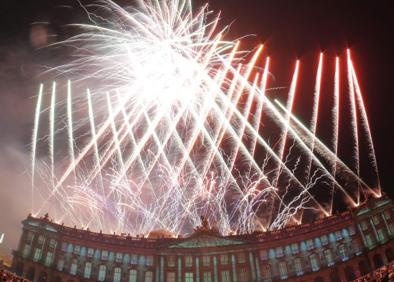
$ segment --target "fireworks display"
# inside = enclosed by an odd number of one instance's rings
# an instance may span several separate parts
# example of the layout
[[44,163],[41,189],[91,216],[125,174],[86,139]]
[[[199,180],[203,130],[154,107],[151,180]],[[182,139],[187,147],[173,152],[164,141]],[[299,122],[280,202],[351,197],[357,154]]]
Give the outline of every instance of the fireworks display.
[[[302,222],[306,212],[322,217],[332,215],[335,196],[341,194],[351,206],[358,206],[368,195],[381,196],[377,164],[365,106],[350,52],[346,53],[346,59],[336,58],[333,71],[334,83],[330,96],[334,106],[327,109],[320,103],[326,64],[323,52],[318,58],[313,96],[313,107],[309,125],[304,125],[294,113],[301,63],[296,61],[285,104],[270,98],[267,92],[270,88],[270,59],[265,56],[263,45],[252,51],[241,50],[242,43],[224,40],[227,29],[218,30],[219,16],[213,16],[206,6],[195,12],[189,0],[152,1],[148,0],[131,9],[125,9],[110,1],[99,2],[88,10],[92,25],[75,25],[82,32],[61,43],[75,50],[73,60],[52,70],[70,78],[67,82],[44,83],[39,87],[32,140],[32,204],[34,213],[51,212],[57,220],[71,222],[79,226],[135,234],[147,234],[153,230],[164,229],[177,235],[189,232],[200,223],[200,215],[204,216],[224,234],[272,230]],[[350,102],[352,134],[354,140],[353,163],[347,164],[338,153],[340,138],[340,109],[346,96]],[[367,184],[360,174],[360,130],[364,131],[377,183]],[[330,145],[318,138],[320,113],[327,110],[332,117]],[[342,92],[340,71],[342,64],[347,66],[347,92]],[[39,154],[46,147],[47,155]]]

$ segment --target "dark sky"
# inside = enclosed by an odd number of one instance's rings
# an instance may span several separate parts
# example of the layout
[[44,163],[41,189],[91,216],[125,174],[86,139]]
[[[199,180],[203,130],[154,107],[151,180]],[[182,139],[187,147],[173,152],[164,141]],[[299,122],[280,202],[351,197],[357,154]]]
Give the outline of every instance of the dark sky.
[[[256,35],[245,40],[245,44],[250,47],[258,43],[266,43],[266,54],[270,55],[275,63],[273,74],[276,78],[276,86],[287,85],[295,59],[300,58],[303,65],[314,68],[319,51],[326,51],[327,60],[332,62],[336,54],[343,56],[346,48],[351,48],[367,106],[375,144],[383,189],[394,196],[392,172],[394,119],[392,115],[394,98],[391,83],[394,76],[393,11],[388,1],[332,0],[210,0],[209,4],[211,9],[222,12],[223,24],[232,24],[227,37],[236,38],[249,34]],[[46,31],[51,35],[56,35],[48,39],[55,41],[65,36],[63,25],[87,20],[75,0],[0,0],[0,7],[0,233],[10,225],[19,228],[19,220],[26,215],[28,208],[23,202],[23,196],[27,190],[22,187],[29,184],[26,175],[28,164],[28,146],[31,133],[34,104],[32,97],[35,93],[39,81],[40,65],[58,61],[57,52],[38,50],[34,45],[40,45],[40,29],[34,43],[31,39],[32,22],[48,22]],[[312,79],[307,70],[304,74]],[[62,6],[72,5],[73,9]],[[123,0],[120,3],[131,3]],[[199,0],[195,4],[204,2]]]

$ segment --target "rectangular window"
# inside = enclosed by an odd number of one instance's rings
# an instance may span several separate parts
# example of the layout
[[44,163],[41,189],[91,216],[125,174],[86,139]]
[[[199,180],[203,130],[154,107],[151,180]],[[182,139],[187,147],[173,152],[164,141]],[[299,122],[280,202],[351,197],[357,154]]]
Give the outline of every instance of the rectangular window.
[[293,243],[291,246],[292,254],[298,254],[299,252],[298,244],[297,243]]
[[338,240],[342,240],[343,239],[342,232],[340,231],[336,231],[335,234],[337,242]]
[[333,252],[329,249],[326,249],[324,252],[324,256],[327,263],[327,266],[331,266],[334,265],[334,259],[332,253]]
[[59,271],[63,271],[64,267],[64,260],[63,259],[59,259],[57,265],[57,270]]
[[133,254],[131,255],[130,256],[130,264],[134,265],[138,264],[138,256],[134,254]]
[[106,261],[107,259],[108,261],[108,251],[107,250],[103,250],[101,255],[101,259]]
[[229,261],[228,256],[229,255],[225,255],[223,253],[220,257],[220,261],[222,265],[227,265]]
[[80,246],[78,245],[76,245],[73,252],[74,254],[79,255],[80,253]]
[[194,282],[193,272],[186,272],[185,275],[185,282]]
[[137,270],[133,269],[130,269],[129,274],[129,282],[137,282]]
[[104,265],[100,265],[99,268],[98,277],[98,281],[104,281],[106,276],[106,266]]
[[207,255],[203,256],[203,266],[209,266],[210,264],[210,256],[205,256]]
[[28,244],[32,244],[34,237],[34,233],[33,233],[29,231],[27,234],[26,239],[26,243]]
[[191,256],[185,256],[185,266],[188,267],[192,267],[193,265],[193,257]]
[[259,252],[260,260],[261,260],[263,261],[268,259],[268,255],[267,250],[263,249],[265,250],[260,250]]
[[310,260],[312,272],[313,270],[314,272],[319,270],[319,266],[318,259],[316,254],[314,254],[310,256]]
[[385,233],[383,229],[378,229],[377,231],[378,239],[380,242],[384,242],[386,239]]
[[347,254],[346,246],[342,244],[341,244],[338,249],[339,254],[343,262],[344,261],[348,259]]
[[152,282],[153,280],[153,272],[149,271],[145,272],[145,277],[144,282]]
[[302,263],[300,258],[296,258],[294,261],[294,267],[295,271],[298,276],[301,275],[305,274],[303,272]]
[[288,278],[287,271],[287,267],[286,262],[283,262],[283,261],[279,263],[279,270],[280,278],[282,279],[286,279]]
[[149,266],[153,266],[154,264],[154,257],[152,256],[147,256],[146,259],[146,265]]
[[167,272],[167,278],[166,282],[176,282],[176,273],[174,272]]
[[277,247],[276,250],[276,257],[278,258],[283,257],[284,253],[283,252],[283,248],[281,247]]
[[114,273],[113,282],[120,282],[121,280],[121,268],[119,267],[115,267],[114,269]]
[[226,271],[221,271],[221,278],[222,278],[221,282],[231,282],[230,273],[228,270],[224,270]]
[[41,258],[42,254],[42,249],[40,248],[36,248],[34,253],[33,260],[34,262],[38,262]]
[[167,256],[167,261],[168,267],[175,267],[176,263],[176,257],[174,256]]
[[65,242],[64,241],[61,245],[61,250],[64,252],[68,251],[67,250],[67,243]]
[[23,257],[26,258],[30,255],[31,250],[31,246],[30,244],[26,244],[23,249],[22,254]]
[[88,248],[87,253],[87,257],[91,258],[92,256],[93,258],[94,253],[94,249],[92,248]]
[[45,242],[45,237],[41,235],[38,237],[38,242],[37,240],[38,245],[42,246]]
[[368,248],[372,248],[374,244],[374,242],[371,235],[369,234],[365,234],[365,240]]
[[239,282],[248,282],[250,281],[248,269],[246,268],[240,268],[238,272]]
[[124,254],[120,253],[117,252],[116,254],[115,261],[118,263],[122,262],[123,256],[123,255]]
[[246,258],[245,253],[238,253],[237,256],[238,263],[242,263],[241,264],[246,262]]
[[52,265],[53,259],[53,253],[51,252],[47,252],[47,255],[45,261],[45,266],[49,267],[50,266]]
[[368,228],[368,224],[364,219],[360,224],[361,229],[362,231],[366,231]]
[[380,223],[379,216],[378,215],[374,215],[372,218],[372,220],[374,224],[374,225],[378,225]]
[[325,235],[324,235],[320,237],[322,245],[324,246],[328,244],[328,237]]
[[70,267],[70,274],[72,275],[76,275],[77,271],[77,260],[73,259]]
[[50,239],[49,244],[49,248],[53,250],[54,249],[56,248],[57,242],[55,239]]
[[263,281],[271,281],[271,269],[269,265],[263,265],[262,268],[262,275]]
[[85,264],[84,273],[83,277],[89,279],[91,275],[92,267],[92,263],[90,262],[86,262]]
[[310,239],[306,241],[307,246],[307,250],[312,250],[314,247],[313,241],[314,240]]
[[203,275],[203,282],[212,282],[212,276],[211,272],[204,272]]

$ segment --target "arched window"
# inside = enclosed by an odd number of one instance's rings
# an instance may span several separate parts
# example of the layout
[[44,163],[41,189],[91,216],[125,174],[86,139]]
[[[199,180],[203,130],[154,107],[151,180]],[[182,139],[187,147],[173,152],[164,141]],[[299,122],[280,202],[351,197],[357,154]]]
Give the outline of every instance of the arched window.
[[89,279],[91,275],[92,267],[92,263],[90,262],[86,262],[85,265],[83,277]]
[[121,268],[119,267],[115,267],[114,270],[113,282],[120,282],[121,280]]
[[275,250],[274,249],[270,249],[269,252],[269,259],[275,259],[276,255],[275,254]]
[[389,248],[385,250],[385,254],[388,261],[389,262],[393,261],[394,259],[394,250],[391,248]]
[[98,277],[98,281],[104,281],[106,276],[106,265],[100,265],[99,268]]
[[345,276],[347,281],[352,281],[356,279],[356,276],[354,272],[352,267],[350,266],[346,266],[344,272],[345,270]]

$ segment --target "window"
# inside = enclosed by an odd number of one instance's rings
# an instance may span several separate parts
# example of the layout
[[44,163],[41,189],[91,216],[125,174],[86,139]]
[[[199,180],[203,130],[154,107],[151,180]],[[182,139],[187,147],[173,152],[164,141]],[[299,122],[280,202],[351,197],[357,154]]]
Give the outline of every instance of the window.
[[41,259],[42,253],[42,249],[40,248],[36,248],[34,253],[33,260],[35,262],[39,261]]
[[185,266],[188,267],[192,267],[193,263],[193,257],[191,256],[185,256]]
[[149,266],[153,266],[154,262],[154,260],[153,256],[147,256],[146,259],[146,265]]
[[31,250],[31,246],[30,244],[26,244],[23,249],[22,254],[23,257],[26,258],[30,255]]
[[249,276],[249,272],[248,272],[247,268],[240,268],[238,273],[239,277],[239,282],[249,282],[250,280]]
[[271,269],[269,265],[263,265],[262,268],[262,275],[263,281],[271,281]]
[[206,255],[202,257],[203,261],[203,266],[209,266],[210,264],[210,256],[206,256]]
[[360,223],[360,227],[362,231],[366,231],[368,228],[368,223],[364,220]]
[[378,229],[377,231],[378,239],[380,242],[384,242],[386,239],[386,235],[383,229]]
[[246,258],[245,253],[238,253],[237,256],[238,263],[244,263],[246,262]]
[[80,246],[78,245],[76,245],[73,252],[74,254],[79,255],[80,253]]
[[283,262],[283,261],[279,263],[279,270],[280,278],[282,279],[286,279],[288,278],[287,273],[287,267],[286,262]]
[[297,243],[293,243],[291,246],[292,254],[298,254],[299,252],[298,244]]
[[324,246],[328,244],[328,239],[326,235],[324,235],[320,237],[322,245]]
[[138,265],[138,256],[134,254],[133,253],[130,257],[130,264],[136,265],[137,263]]
[[342,232],[340,231],[336,231],[335,236],[336,236],[336,240],[338,241],[343,239]]
[[284,253],[283,255],[283,248],[281,247],[277,247],[276,250],[276,257],[278,258],[283,257]]
[[129,282],[137,282],[137,270],[133,269],[130,269],[129,274]]
[[144,282],[152,282],[153,280],[153,273],[152,271],[149,271],[145,272],[145,277]]
[[231,282],[230,277],[230,272],[227,270],[223,271],[221,273],[221,282]]
[[212,276],[211,272],[204,272],[203,275],[203,282],[212,282]]
[[87,253],[87,257],[91,258],[92,256],[93,258],[94,253],[94,249],[92,248],[88,248]]
[[38,243],[37,241],[38,245],[42,246],[45,242],[45,237],[41,235],[38,237]]
[[301,253],[302,252],[306,252],[307,248],[305,241],[302,241],[300,244]]
[[270,249],[269,252],[269,259],[271,259],[271,260],[276,258],[275,250],[274,249]]
[[321,245],[321,241],[319,237],[318,237],[314,239],[314,246],[317,248],[321,248],[322,244]]
[[341,257],[342,261],[344,261],[348,259],[347,255],[346,246],[344,244],[340,244],[338,249],[340,257]]
[[103,250],[101,254],[101,259],[104,260],[108,260],[108,251],[107,250]]
[[56,248],[57,242],[55,239],[50,239],[49,244],[49,248],[53,250],[54,249]]
[[98,281],[104,281],[106,276],[106,265],[100,265],[99,268],[98,277]]
[[32,244],[34,237],[34,233],[30,232],[28,232],[26,238],[26,244]]
[[195,281],[193,279],[193,272],[186,272],[185,275],[185,282],[191,282]]
[[228,264],[229,261],[228,256],[229,255],[224,255],[223,253],[220,257],[220,261],[222,265],[224,265]]
[[318,259],[316,254],[313,254],[309,257],[312,271],[316,272],[317,271],[319,270],[319,264]]
[[385,210],[383,215],[386,220],[390,220],[391,218],[391,211],[389,210]]
[[374,244],[373,238],[372,238],[371,234],[365,234],[365,240],[368,248],[372,248]]
[[63,271],[64,267],[64,260],[63,259],[59,259],[57,265],[57,270],[59,271]]
[[374,225],[378,225],[380,223],[379,216],[378,215],[374,215],[372,218],[373,223]]
[[116,256],[115,261],[118,263],[122,262],[123,258],[123,254],[121,253],[116,253]]
[[302,263],[300,258],[296,258],[294,261],[294,267],[295,271],[298,276],[301,275],[305,274],[303,272]]
[[327,263],[327,266],[331,266],[334,265],[334,260],[333,255],[331,249],[326,249],[324,252],[324,256]]
[[167,272],[167,277],[166,282],[176,282],[176,273],[174,272]]
[[310,239],[306,241],[307,246],[307,250],[312,250],[314,247],[313,241],[314,240]]
[[70,274],[72,275],[76,275],[77,271],[77,260],[75,259],[73,259],[71,263],[70,270]]
[[72,253],[73,251],[73,247],[74,249],[73,244],[72,245],[71,243],[67,245],[67,251],[68,253]]
[[354,226],[352,225],[348,227],[350,237],[351,236],[352,236],[356,234],[356,231]]
[[391,222],[388,226],[389,228],[389,232],[391,235],[394,234],[394,224],[392,223]]
[[63,242],[61,245],[61,250],[64,252],[68,251],[67,250],[67,243]]
[[291,250],[291,246],[289,245],[288,244],[285,248],[285,255],[287,256],[291,256],[292,252]]
[[91,275],[92,267],[92,263],[90,262],[86,262],[85,265],[83,277],[89,279]]
[[121,268],[119,267],[115,267],[114,270],[113,282],[120,282],[121,280]]
[[268,257],[267,250],[260,250],[259,254],[260,256],[260,260],[261,260],[263,261],[268,259]]
[[175,267],[176,263],[176,259],[175,256],[167,256],[167,261],[168,267]]
[[53,259],[53,253],[51,252],[47,252],[46,258],[45,261],[45,266],[49,267],[50,266],[52,265]]

